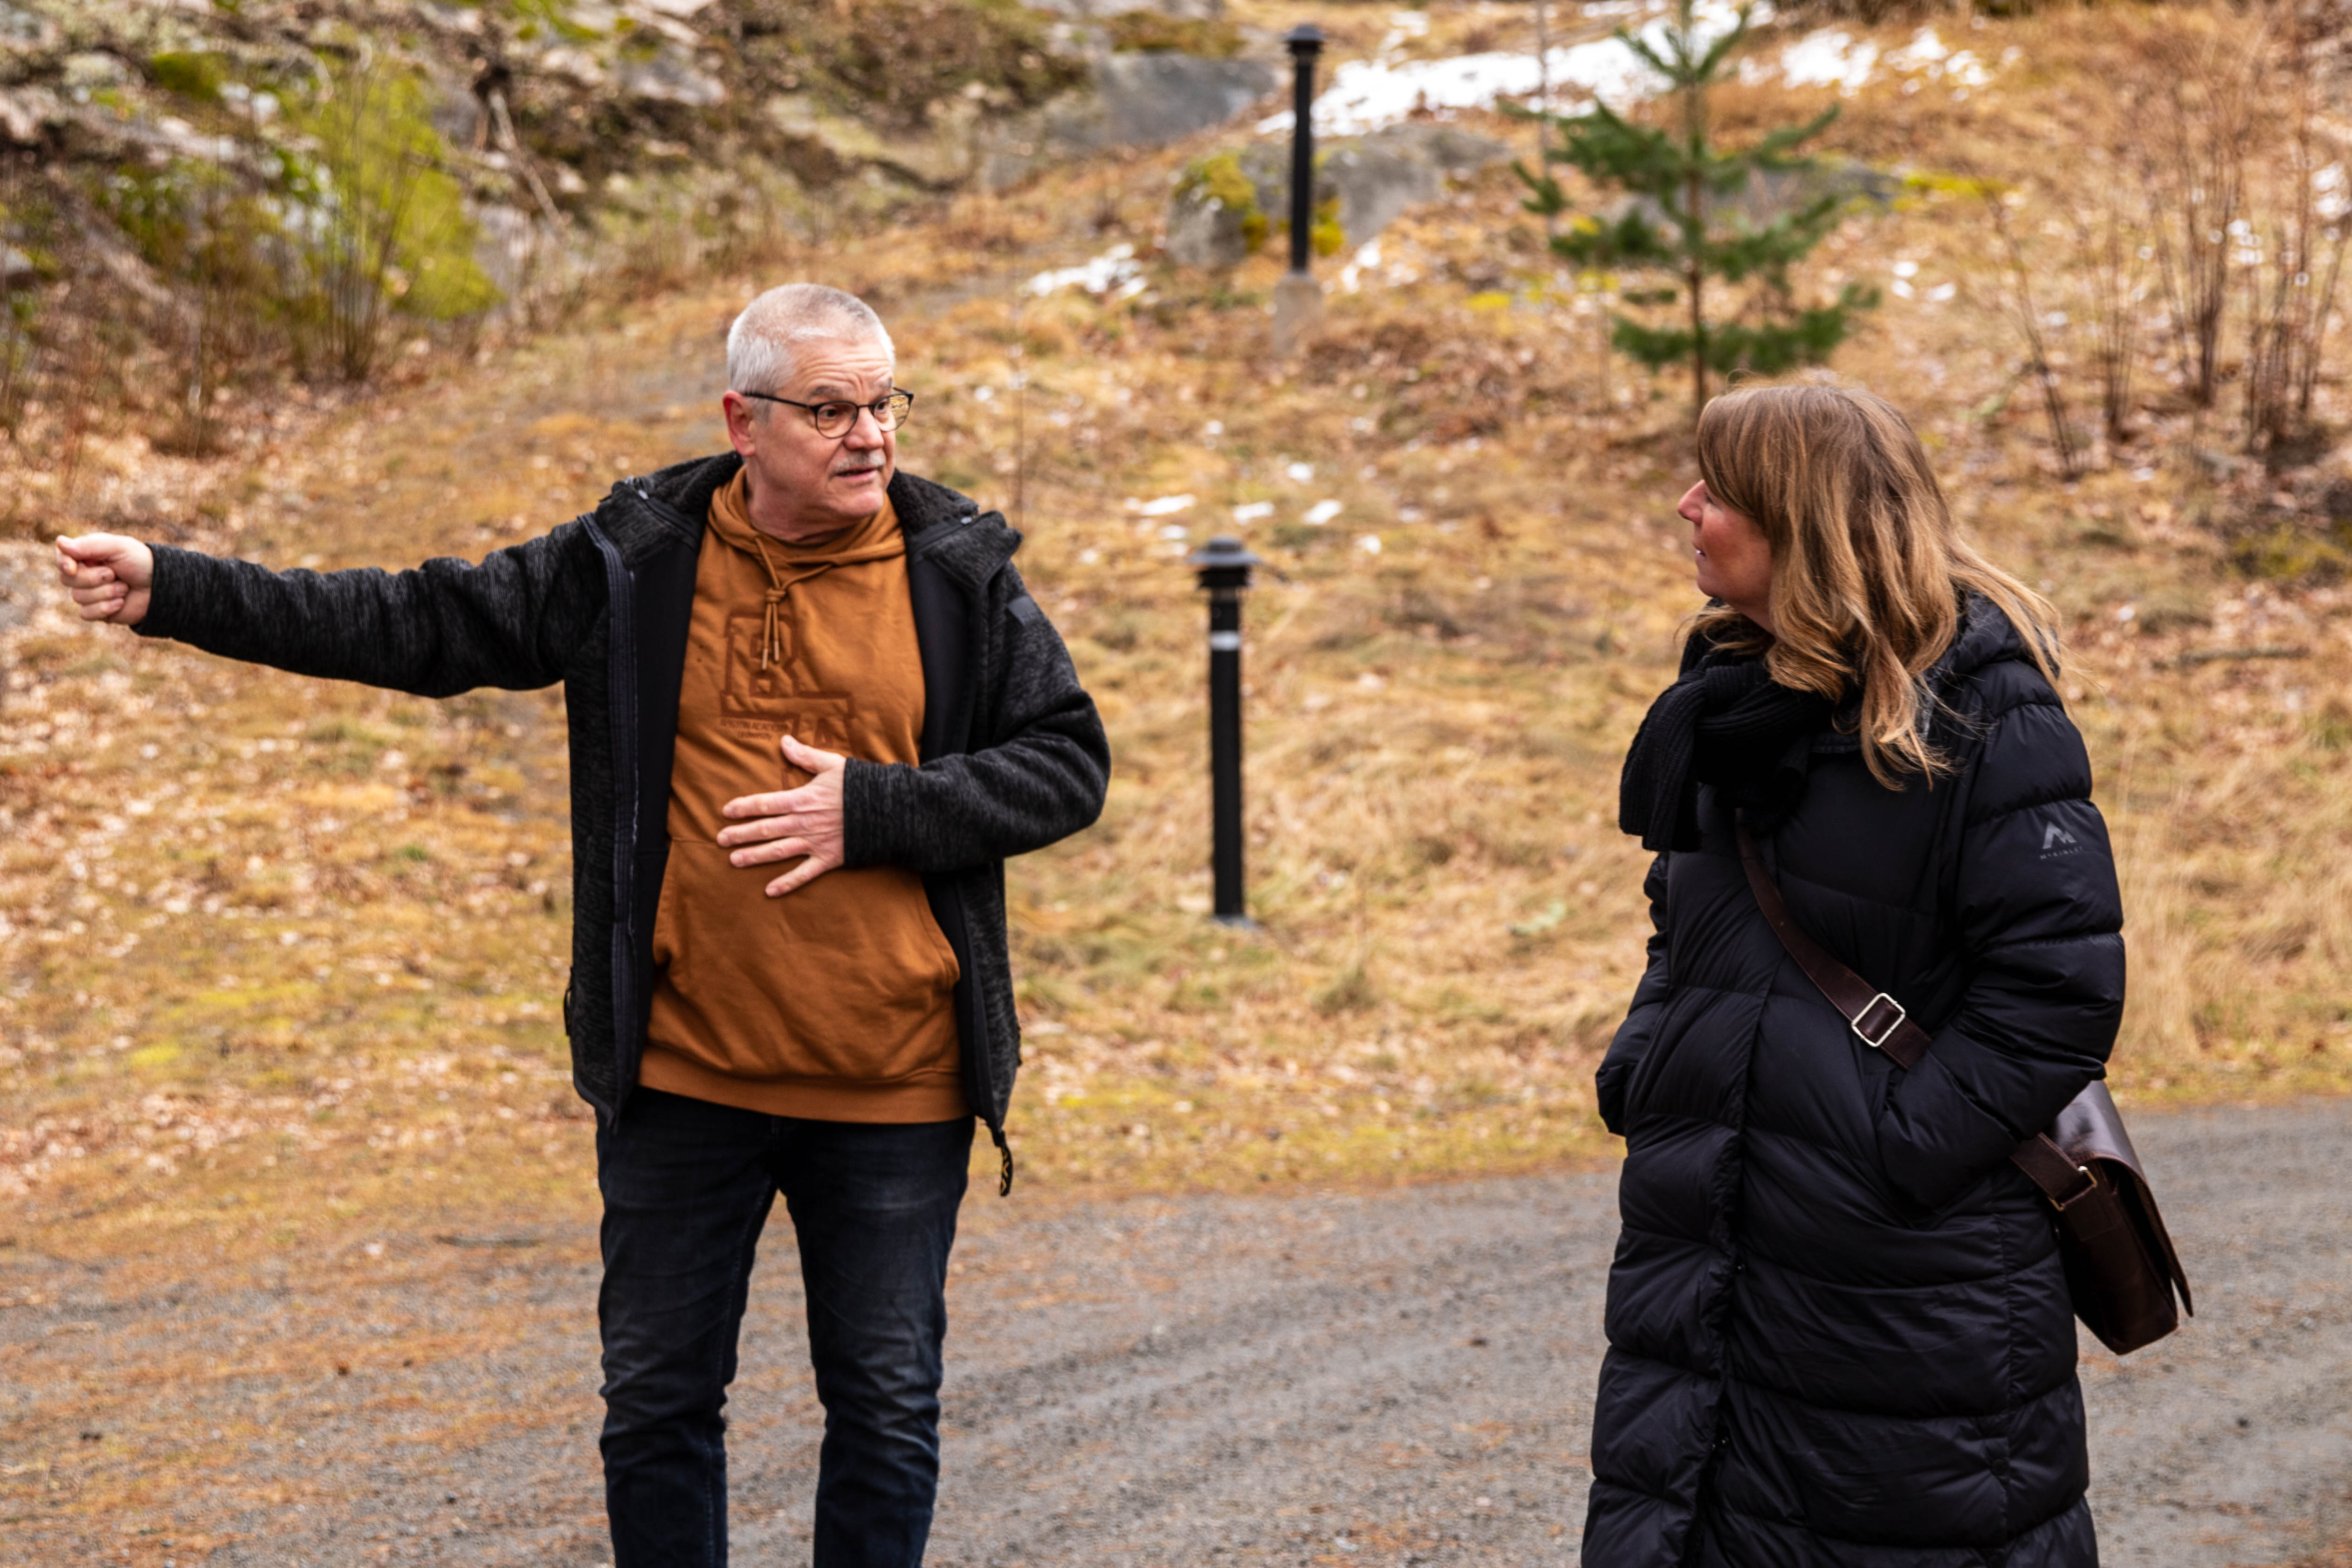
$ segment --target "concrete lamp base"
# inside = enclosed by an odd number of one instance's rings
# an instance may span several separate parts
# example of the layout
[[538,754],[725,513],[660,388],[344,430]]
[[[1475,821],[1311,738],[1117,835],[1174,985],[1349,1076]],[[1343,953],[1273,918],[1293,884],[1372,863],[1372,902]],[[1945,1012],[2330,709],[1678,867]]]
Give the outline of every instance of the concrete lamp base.
[[1274,344],[1276,353],[1286,355],[1298,349],[1319,324],[1323,314],[1323,294],[1319,284],[1312,275],[1299,270],[1286,273],[1276,285],[1274,297]]

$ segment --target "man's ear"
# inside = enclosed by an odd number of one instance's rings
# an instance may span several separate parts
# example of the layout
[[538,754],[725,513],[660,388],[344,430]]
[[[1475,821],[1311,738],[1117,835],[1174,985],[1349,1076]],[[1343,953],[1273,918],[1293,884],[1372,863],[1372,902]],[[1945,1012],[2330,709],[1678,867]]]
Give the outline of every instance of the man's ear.
[[730,390],[722,395],[722,408],[731,445],[739,454],[748,458],[756,453],[760,413],[751,401]]

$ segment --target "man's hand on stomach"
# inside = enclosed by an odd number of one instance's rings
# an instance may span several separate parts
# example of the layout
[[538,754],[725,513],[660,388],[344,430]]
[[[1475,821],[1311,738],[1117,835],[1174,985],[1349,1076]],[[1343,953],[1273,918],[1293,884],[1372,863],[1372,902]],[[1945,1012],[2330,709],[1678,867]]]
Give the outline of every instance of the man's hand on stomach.
[[764,892],[771,898],[783,897],[844,863],[843,781],[846,757],[804,745],[787,733],[780,743],[785,763],[814,775],[808,784],[791,790],[737,797],[722,806],[722,815],[733,824],[717,834],[716,843],[730,849],[730,864],[742,868],[803,857],[800,864],[769,883]]

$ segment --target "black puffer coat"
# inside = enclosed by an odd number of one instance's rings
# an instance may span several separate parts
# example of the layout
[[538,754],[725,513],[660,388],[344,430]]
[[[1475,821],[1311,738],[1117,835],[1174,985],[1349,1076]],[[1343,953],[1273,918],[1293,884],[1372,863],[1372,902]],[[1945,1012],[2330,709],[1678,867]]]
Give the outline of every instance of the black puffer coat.
[[1822,943],[1905,1005],[1935,1042],[1927,1061],[1906,1072],[1860,1042],[1775,940],[1744,879],[1728,811],[1702,785],[1699,848],[1659,855],[1646,884],[1655,926],[1647,973],[1597,1076],[1601,1114],[1628,1142],[1591,1454],[1594,1479],[1582,1556],[1589,1568],[2090,1568],[2096,1563],[2072,1312],[2047,1204],[2006,1156],[2101,1072],[2119,1022],[2126,976],[2116,877],[2082,739],[2003,616],[1972,597],[1959,636],[1933,675],[1951,712],[1935,730],[1958,773],[1896,792],[1873,781],[1852,738],[1827,732],[1815,742],[1802,801],[1763,846],[1794,917]]

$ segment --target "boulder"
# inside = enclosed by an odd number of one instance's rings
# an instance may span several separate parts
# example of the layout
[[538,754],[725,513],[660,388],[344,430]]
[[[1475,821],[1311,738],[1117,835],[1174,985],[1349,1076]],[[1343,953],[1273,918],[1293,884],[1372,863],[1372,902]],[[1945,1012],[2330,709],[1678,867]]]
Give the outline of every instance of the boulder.
[[1202,58],[1172,51],[1108,52],[1094,59],[1089,87],[994,131],[984,148],[983,176],[992,188],[1010,185],[1047,162],[1124,146],[1156,147],[1227,122],[1252,110],[1282,83],[1283,73],[1263,59]]
[[47,127],[65,120],[64,108],[55,95],[38,86],[26,86],[0,90],[0,136],[16,144],[29,146],[41,143]]
[[[1317,172],[1318,195],[1324,199],[1339,196],[1338,216],[1344,241],[1361,244],[1384,229],[1408,208],[1434,199],[1443,193],[1445,174],[1438,166],[1403,150],[1368,140],[1335,147],[1320,160]],[[1287,211],[1287,173],[1285,169],[1280,199]]]
[[1260,205],[1256,184],[1236,155],[1228,153],[1195,162],[1180,178],[1171,206],[1164,250],[1180,266],[1222,270],[1237,265],[1263,245],[1272,228],[1272,220]]
[[1825,160],[1810,170],[1777,173],[1762,171],[1752,173],[1748,186],[1728,199],[1727,207],[1759,228],[1786,213],[1803,209],[1825,196],[1837,196],[1851,202],[1862,202],[1885,209],[1902,193],[1902,178],[1856,163]]
[[59,31],[56,24],[47,18],[0,0],[0,47],[35,51],[53,48],[58,41]]
[[[1858,163],[1827,159],[1810,169],[1779,172],[1753,171],[1745,187],[1717,200],[1709,208],[1710,226],[1762,228],[1785,215],[1803,210],[1826,196],[1839,197],[1850,204],[1867,204],[1884,210],[1902,193],[1902,178]],[[1657,225],[1668,222],[1657,203],[1646,196],[1621,198],[1596,215],[1613,224],[1628,210],[1640,210]]]
[[961,184],[971,174],[972,108],[966,100],[936,112],[926,133],[884,135],[867,122],[827,110],[812,94],[795,92],[773,95],[761,104],[761,114],[781,132],[821,150],[823,156],[844,167],[867,166],[884,169],[916,185],[946,190]]
[[699,69],[691,57],[682,49],[667,46],[647,58],[624,58],[614,67],[614,78],[623,95],[645,100],[678,104],[695,108],[710,108],[725,101],[728,90],[719,80]]
[[130,81],[132,74],[128,65],[116,55],[102,51],[84,51],[67,56],[62,64],[60,82],[68,93],[85,95],[93,90],[122,85]]
[[[1445,125],[1409,124],[1318,147],[1316,182],[1318,203],[1336,203],[1336,218],[1342,244],[1360,245],[1371,239],[1411,207],[1438,198],[1448,176],[1466,174],[1510,155],[1503,143]],[[1257,142],[1245,149],[1204,159],[1189,167],[1171,202],[1166,249],[1180,265],[1215,268],[1234,266],[1264,243],[1282,243],[1289,222],[1291,143],[1284,140]],[[1247,199],[1217,177],[1228,165],[1250,190]]]
[[1265,62],[1244,58],[1207,58],[1162,50],[1114,53],[1096,63],[1094,86],[1102,104],[1108,140],[1098,145],[1157,147],[1226,122],[1248,110],[1280,85],[1280,72]]

